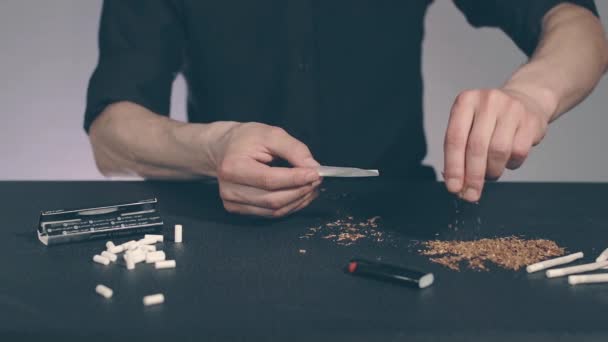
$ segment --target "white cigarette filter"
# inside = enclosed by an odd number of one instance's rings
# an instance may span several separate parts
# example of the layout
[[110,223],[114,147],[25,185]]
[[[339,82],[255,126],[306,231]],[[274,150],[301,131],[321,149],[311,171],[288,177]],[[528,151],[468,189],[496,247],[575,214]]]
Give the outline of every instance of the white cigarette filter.
[[181,224],[177,224],[174,228],[174,242],[177,243],[181,243],[182,241],[182,231],[183,229]]
[[136,240],[132,240],[130,241],[125,243],[125,250],[129,250],[131,251],[135,249],[138,249],[136,248],[140,246],[139,245]]
[[581,275],[572,275],[568,277],[568,283],[571,285],[583,284],[604,283],[608,282],[608,273],[601,273],[603,274]]
[[107,265],[110,263],[110,260],[107,258],[103,256],[99,255],[94,255],[93,260],[95,262],[100,264]]
[[116,254],[122,253],[125,249],[123,245],[119,245],[108,249],[107,251],[111,253]]
[[106,286],[101,284],[98,284],[95,289],[96,292],[107,299],[111,298],[113,295],[113,290]]
[[597,262],[580,265],[562,268],[552,269],[546,271],[546,276],[549,278],[559,277],[568,275],[588,272],[597,270],[604,267],[608,266],[608,261],[604,261],[602,262]]
[[527,266],[526,269],[528,273],[531,273],[547,269],[553,267],[569,263],[584,257],[583,252],[578,252],[576,253],[556,258],[543,261]]
[[129,256],[133,255],[144,254],[144,255],[148,252],[143,249],[139,247],[137,249],[129,250],[128,249],[125,253],[125,255],[129,255]]
[[132,270],[135,269],[135,264],[131,259],[129,255],[125,254],[124,257],[126,263],[126,267],[128,270]]
[[156,262],[165,260],[166,256],[164,252],[165,251],[155,251],[157,252],[153,252],[147,253],[146,258],[146,263],[154,263]]
[[150,252],[154,252],[156,251],[156,247],[153,245],[141,245],[143,246],[139,246],[139,250],[140,250],[146,253]]
[[608,248],[607,248],[596,258],[596,262],[599,262],[608,260]]
[[161,293],[157,294],[150,295],[143,297],[143,304],[146,306],[155,305],[160,304],[164,302],[164,295]]
[[162,260],[164,261],[159,261],[155,262],[155,268],[158,269],[166,269],[175,268],[176,266],[176,261],[174,260]]
[[138,246],[137,241],[133,240],[126,242],[122,244],[123,247],[125,251],[128,250],[132,250],[137,248]]
[[164,236],[159,234],[146,234],[144,238],[151,238],[156,239],[157,242],[163,242],[164,240]]
[[117,260],[117,255],[109,252],[107,251],[103,251],[100,255],[108,259],[112,262],[116,262]]
[[155,238],[144,238],[137,241],[138,246],[151,245],[157,243],[157,239]]
[[134,264],[140,263],[145,261],[146,259],[146,255],[142,253],[140,254],[138,254],[130,255],[129,258]]
[[116,247],[112,241],[107,241],[106,244],[106,249],[108,250],[112,249]]
[[128,250],[128,248],[133,241],[134,241],[136,240],[131,240],[126,242],[125,242],[120,245],[121,246],[123,246],[125,250]]
[[129,251],[124,255],[125,261],[130,260],[135,264],[142,262],[146,260],[146,253],[138,249],[136,250]]

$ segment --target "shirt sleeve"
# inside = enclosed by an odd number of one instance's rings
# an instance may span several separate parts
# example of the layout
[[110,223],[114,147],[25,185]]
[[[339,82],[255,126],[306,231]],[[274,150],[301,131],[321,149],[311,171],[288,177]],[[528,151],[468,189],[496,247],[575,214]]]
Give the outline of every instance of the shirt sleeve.
[[184,39],[183,24],[179,20],[179,12],[177,6],[168,0],[105,0],[103,4],[99,33],[99,58],[98,63],[89,81],[84,123],[84,127],[87,132],[95,119],[109,104],[121,101],[130,101],[145,107],[158,114],[169,115],[171,89],[174,80],[181,67],[182,62]]
[[564,3],[570,3],[581,6],[589,10],[597,16],[598,14],[595,4],[593,0],[454,0],[455,4],[465,15],[469,23],[475,27],[495,27],[499,28],[505,32],[527,56],[531,56],[537,45],[542,32],[542,20],[546,13],[559,4]]

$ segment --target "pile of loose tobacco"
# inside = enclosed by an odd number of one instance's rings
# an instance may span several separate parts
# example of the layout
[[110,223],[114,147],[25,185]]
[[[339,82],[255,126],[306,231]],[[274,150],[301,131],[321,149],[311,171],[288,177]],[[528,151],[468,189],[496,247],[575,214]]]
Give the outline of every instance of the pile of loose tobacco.
[[466,266],[471,269],[481,271],[488,271],[488,261],[508,270],[518,270],[523,267],[552,257],[560,256],[565,253],[565,249],[559,246],[553,241],[542,239],[528,240],[512,236],[499,238],[490,238],[468,241],[442,241],[438,240],[423,242],[424,249],[419,251],[420,255],[431,256],[430,261],[440,264],[458,272],[462,262],[466,262]]

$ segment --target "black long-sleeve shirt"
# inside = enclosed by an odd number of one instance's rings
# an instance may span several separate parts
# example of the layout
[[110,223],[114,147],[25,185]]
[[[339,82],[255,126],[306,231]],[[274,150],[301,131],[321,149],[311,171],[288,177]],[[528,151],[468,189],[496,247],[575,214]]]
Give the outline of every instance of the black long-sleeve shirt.
[[[318,162],[328,164],[382,169],[384,175],[412,178],[434,178],[432,169],[420,165],[426,153],[422,116],[421,46],[424,34],[424,17],[431,0],[168,0],[105,0],[103,6],[99,37],[100,59],[89,83],[85,121],[85,130],[107,105],[119,101],[131,101],[162,115],[168,115],[172,83],[179,71],[184,74],[188,87],[188,117],[191,122],[207,123],[224,120],[247,122],[254,121],[282,127],[308,145]],[[520,49],[530,56],[538,43],[543,15],[563,0],[453,0],[472,25],[498,27],[508,34]],[[586,7],[597,15],[593,0],[568,1]]]

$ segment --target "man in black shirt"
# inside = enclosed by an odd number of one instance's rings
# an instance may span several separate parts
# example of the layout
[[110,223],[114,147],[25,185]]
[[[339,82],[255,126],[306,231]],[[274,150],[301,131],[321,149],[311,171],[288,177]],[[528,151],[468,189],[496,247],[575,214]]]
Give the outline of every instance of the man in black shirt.
[[[231,212],[272,217],[284,216],[307,206],[314,199],[321,180],[314,168],[321,164],[381,169],[383,176],[413,179],[435,179],[432,169],[421,164],[426,152],[422,123],[421,49],[425,13],[431,1],[303,0],[271,1],[105,0],[99,35],[100,59],[89,86],[84,128],[89,132],[98,168],[105,175],[133,173],[150,178],[217,177],[224,207]],[[533,145],[541,141],[549,123],[581,101],[595,86],[608,66],[608,48],[593,0],[525,0],[453,0],[472,25],[500,27],[530,59],[505,84],[495,89],[464,90],[453,104],[445,140],[445,177],[448,190],[471,202],[479,199],[485,179],[497,179],[506,168],[519,168]],[[168,118],[172,81],[180,71],[188,83],[188,124]],[[293,167],[277,167],[270,163],[278,159],[286,160]]]

